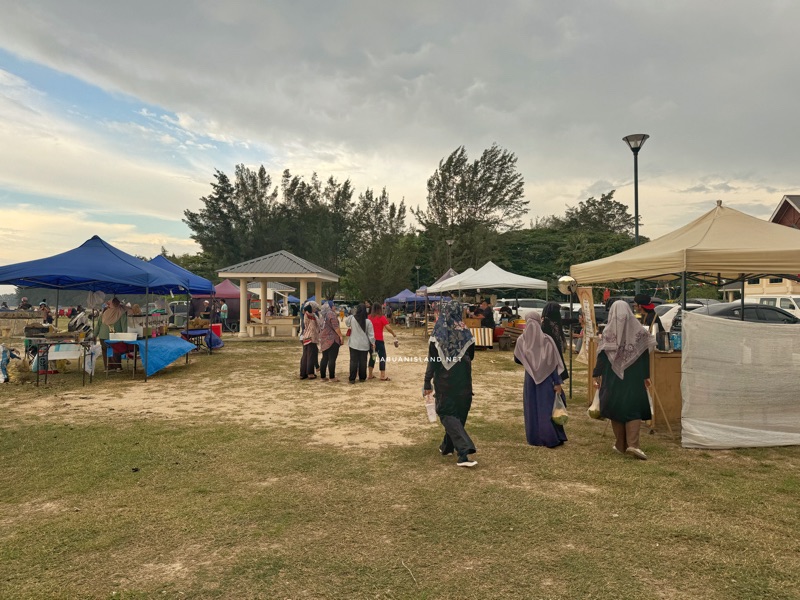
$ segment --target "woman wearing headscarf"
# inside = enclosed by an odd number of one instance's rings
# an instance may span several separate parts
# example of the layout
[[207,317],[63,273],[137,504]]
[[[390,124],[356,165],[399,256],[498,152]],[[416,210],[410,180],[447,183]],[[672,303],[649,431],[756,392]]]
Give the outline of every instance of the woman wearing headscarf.
[[[336,362],[338,357],[339,349],[342,343],[342,336],[338,316],[336,312],[332,309],[333,305],[333,301],[323,302],[320,312],[320,349],[322,352],[322,357],[320,371],[322,381],[338,382],[339,381],[336,377]],[[328,372],[330,376],[328,379]]]
[[[542,323],[541,328],[544,333],[552,338],[556,345],[559,354],[562,358],[562,365],[564,365],[563,356],[565,344],[565,337],[563,331],[563,327],[561,313],[561,306],[553,301],[549,301],[542,310]],[[561,380],[565,380],[569,378],[568,372],[564,366],[560,373]]]
[[474,357],[474,338],[462,320],[462,308],[460,303],[452,301],[442,306],[429,341],[428,362],[424,380],[423,395],[430,396],[435,386],[435,403],[436,411],[445,430],[444,438],[439,448],[440,453],[445,456],[457,453],[457,466],[473,467],[478,464],[468,456],[476,452],[475,446],[464,428],[471,406],[473,393],[471,361]]
[[525,330],[517,342],[514,353],[515,361],[525,367],[525,379],[523,393],[523,404],[526,436],[528,444],[538,446],[555,447],[568,440],[563,427],[556,424],[551,420],[556,394],[562,395],[562,380],[559,373],[564,363],[552,338],[543,333],[541,326],[541,315],[532,311],[527,317]]
[[301,360],[300,373],[300,379],[316,379],[315,369],[318,358],[319,325],[314,314],[314,303],[309,302],[304,308],[304,327],[301,339],[303,344],[303,352]]
[[349,342],[350,352],[350,362],[349,383],[354,384],[357,377],[362,382],[367,380],[367,357],[370,350],[374,349],[375,340],[373,324],[367,319],[367,307],[363,303],[358,305],[355,314],[346,317],[346,325],[350,330]]
[[111,333],[127,333],[127,309],[123,306],[118,298],[114,297],[103,311],[95,326],[94,332],[95,338],[101,342],[103,364],[106,370],[112,369],[121,370],[121,354],[116,352],[112,353],[112,361],[109,365],[108,356],[108,342]]
[[655,345],[655,340],[636,318],[627,302],[617,302],[612,304],[605,329],[597,350],[597,362],[593,374],[595,387],[599,388],[601,415],[611,421],[616,440],[613,449],[620,453],[626,453],[645,461],[648,457],[639,447],[639,432],[642,420],[648,420],[652,417],[646,390],[650,385],[650,355]]

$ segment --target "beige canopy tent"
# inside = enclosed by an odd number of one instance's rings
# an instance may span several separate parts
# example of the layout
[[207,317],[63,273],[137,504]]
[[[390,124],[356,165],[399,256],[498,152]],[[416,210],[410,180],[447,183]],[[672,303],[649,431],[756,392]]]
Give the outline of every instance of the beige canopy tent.
[[723,205],[717,200],[717,206],[709,212],[679,229],[652,241],[613,256],[572,266],[571,275],[581,284],[642,279],[657,280],[670,280],[678,278],[684,273],[691,279],[715,280],[721,278],[736,280],[762,275],[776,275],[797,280],[800,273],[800,230],[762,220]]
[[[800,360],[796,359],[797,325],[738,322],[688,312],[684,320],[681,360],[678,371],[683,445],[687,447],[728,448],[800,443],[800,413],[797,409],[796,382],[800,373]],[[571,275],[581,284],[641,279],[660,280],[683,278],[684,306],[686,298],[686,279],[705,280],[733,279],[739,280],[772,274],[797,281],[800,277],[800,230],[762,220],[724,206],[719,200],[715,209],[677,230],[650,242],[610,257],[572,266]],[[662,391],[674,384],[673,376],[662,370],[665,386],[661,388],[659,368],[655,367],[653,387]]]

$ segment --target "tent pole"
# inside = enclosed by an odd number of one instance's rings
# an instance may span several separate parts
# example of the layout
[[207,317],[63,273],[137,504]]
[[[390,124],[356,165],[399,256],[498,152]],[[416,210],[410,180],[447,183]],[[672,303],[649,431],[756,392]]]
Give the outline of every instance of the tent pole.
[[573,397],[573,350],[572,350],[574,341],[573,338],[573,293],[570,285],[570,320],[569,327],[570,343],[568,348],[570,360],[569,369],[570,376],[569,389],[569,396],[571,401]]
[[741,306],[740,314],[741,321],[744,321],[744,313],[745,299],[745,295],[744,293],[746,280],[742,278],[742,281]]
[[[148,370],[149,354],[148,350],[149,346],[149,341],[150,335],[145,336],[145,356],[144,360],[145,382],[149,381],[148,380]],[[146,288],[146,328],[150,330],[149,307],[149,285]],[[135,361],[134,366],[135,368]]]
[[682,309],[685,314],[687,302],[686,275],[686,271],[682,271]]

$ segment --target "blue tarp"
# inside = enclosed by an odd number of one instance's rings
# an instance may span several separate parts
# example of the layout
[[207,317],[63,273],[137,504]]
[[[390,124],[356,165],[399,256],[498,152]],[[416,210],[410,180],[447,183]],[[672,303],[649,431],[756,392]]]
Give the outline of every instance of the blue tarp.
[[146,376],[151,376],[184,355],[196,349],[194,344],[175,336],[167,335],[154,338],[122,342],[118,345],[137,345],[142,364],[146,366]]
[[0,283],[17,286],[55,289],[100,291],[113,294],[143,294],[148,292],[157,294],[186,293],[189,286],[188,280],[128,254],[110,245],[96,235],[77,248],[46,258],[0,267]]
[[189,285],[188,292],[193,295],[202,294],[213,294],[215,290],[214,286],[211,281],[195,274],[174,263],[160,254],[150,261],[150,264],[155,265],[171,273],[173,273],[187,280]]
[[[288,299],[289,303],[294,303],[299,304],[301,300],[297,297],[290,295],[289,294]],[[316,296],[314,295],[307,299],[307,301],[316,301]]]

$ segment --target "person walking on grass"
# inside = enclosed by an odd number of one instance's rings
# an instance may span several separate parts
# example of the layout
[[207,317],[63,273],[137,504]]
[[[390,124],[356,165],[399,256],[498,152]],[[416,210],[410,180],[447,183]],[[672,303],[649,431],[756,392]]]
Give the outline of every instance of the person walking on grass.
[[338,357],[339,349],[343,342],[338,315],[333,309],[333,302],[329,300],[323,303],[320,313],[320,349],[322,352],[322,357],[320,369],[321,381],[339,382],[336,376],[336,362]]
[[474,467],[478,462],[469,456],[477,452],[475,446],[464,427],[471,407],[473,394],[471,362],[474,358],[474,338],[462,320],[462,305],[455,300],[443,305],[429,342],[427,367],[424,380],[423,395],[429,396],[435,392],[435,402],[436,412],[445,430],[444,438],[439,447],[439,452],[445,457],[457,453],[457,466],[466,467]]
[[304,307],[304,327],[301,339],[303,344],[303,352],[301,360],[300,375],[300,379],[316,379],[315,370],[318,357],[319,327],[317,320],[313,313],[313,305],[310,303]]
[[552,448],[563,444],[567,439],[563,426],[555,424],[551,418],[557,393],[563,397],[562,382],[559,374],[563,365],[563,360],[553,339],[541,330],[541,315],[533,311],[527,315],[525,330],[516,343],[514,354],[515,362],[524,366],[525,372],[523,396],[524,419],[527,444]]
[[650,382],[650,355],[656,343],[654,339],[635,317],[628,303],[619,301],[612,304],[605,329],[597,349],[597,361],[593,374],[595,387],[599,389],[601,415],[610,420],[616,439],[613,450],[621,454],[626,453],[643,461],[648,457],[639,447],[641,421],[652,418],[647,392]]
[[[386,366],[387,356],[384,338],[384,329],[392,334],[397,346],[397,336],[389,324],[389,319],[384,315],[380,303],[373,304],[371,313],[368,317],[373,327],[375,339],[375,352],[378,357],[380,376],[380,381],[389,381],[390,379],[386,374]],[[371,353],[368,368],[368,379],[374,379],[373,371],[375,364],[374,354]]]
[[368,352],[375,348],[375,338],[373,324],[367,317],[367,310],[365,304],[359,304],[354,315],[346,317],[346,325],[350,330],[349,342],[350,356],[349,383],[354,384],[357,377],[359,381],[367,381],[367,362]]

